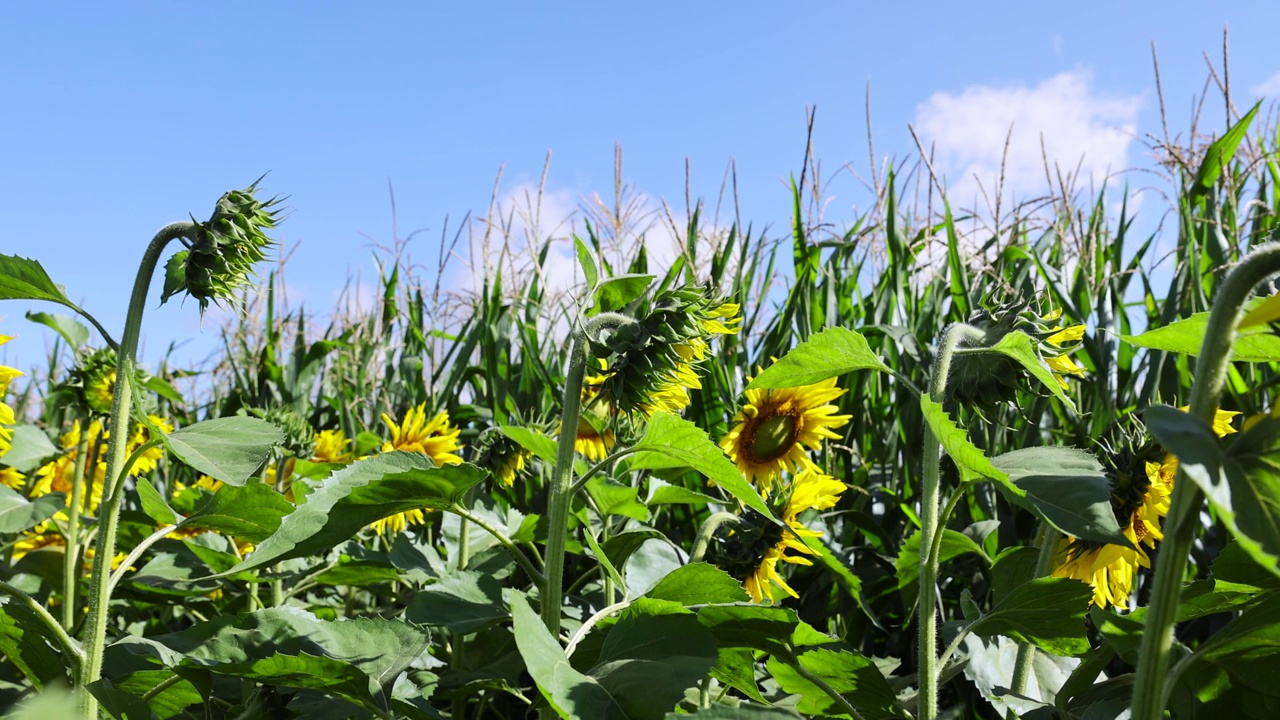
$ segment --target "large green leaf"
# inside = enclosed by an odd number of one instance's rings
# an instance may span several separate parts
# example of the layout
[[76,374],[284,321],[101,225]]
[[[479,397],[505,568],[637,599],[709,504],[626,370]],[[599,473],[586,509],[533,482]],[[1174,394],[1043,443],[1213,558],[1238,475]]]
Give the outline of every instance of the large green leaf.
[[278,529],[260,543],[252,555],[225,574],[256,568],[287,559],[320,553],[348,540],[363,528],[376,521],[398,513],[416,509],[444,509],[459,501],[466,490],[486,478],[487,472],[473,465],[466,464],[435,467],[426,455],[397,451],[360,460],[324,480],[295,511],[283,518]]
[[1203,718],[1240,716],[1240,708],[1253,707],[1252,717],[1271,717],[1280,706],[1280,687],[1276,682],[1276,670],[1280,665],[1280,594],[1274,596],[1245,612],[1210,637],[1191,657],[1179,664],[1180,673],[1173,679],[1173,705],[1179,717]]
[[606,637],[594,667],[585,674],[574,669],[557,641],[550,634],[522,595],[514,594],[511,602],[516,642],[528,670],[552,708],[563,717],[608,720],[659,720],[683,698],[686,690],[697,684],[717,661],[715,642],[690,614],[648,615],[624,618],[613,626]]
[[1178,456],[1180,477],[1188,477],[1200,488],[1230,528],[1238,544],[1271,573],[1280,575],[1280,464],[1275,460],[1280,449],[1280,419],[1264,419],[1238,435],[1227,452],[1222,451],[1221,442],[1209,425],[1198,417],[1168,406],[1158,405],[1146,409],[1144,419],[1149,429],[1162,445]]
[[[735,465],[730,461],[721,448],[711,441],[706,432],[690,422],[670,413],[658,412],[650,420],[643,436],[633,449],[641,453],[652,453],[673,459],[703,474],[741,502],[767,518],[773,519],[773,514],[762,500],[759,492],[747,482]],[[633,466],[641,466],[639,457]]]
[[37,468],[48,458],[58,453],[58,450],[49,439],[47,434],[36,426],[25,424],[12,426],[11,448],[4,453],[2,462],[24,473],[29,473]]
[[264,541],[279,529],[282,519],[294,511],[294,505],[267,484],[260,482],[249,482],[239,487],[228,485],[211,494],[197,507],[193,513],[179,524],[180,529],[195,529],[212,530],[255,543]]
[[720,648],[749,648],[787,657],[791,654],[790,647],[823,644],[834,640],[814,631],[812,627],[801,621],[795,611],[789,608],[751,604],[735,604],[731,605],[709,605],[698,610],[697,616],[700,623],[712,632]]
[[1117,521],[1111,503],[1111,486],[1097,460],[1085,450],[1061,447],[1034,447],[1014,451],[992,458],[992,464],[1008,476],[1009,482],[1005,487],[1017,490],[1012,499],[1030,510],[1063,533],[1090,541],[1131,546]]
[[1002,354],[1014,360],[1020,364],[1047,389],[1068,407],[1074,410],[1074,403],[1065,393],[1054,374],[1040,358],[1030,337],[1021,331],[1011,331],[1003,336],[997,343],[989,348],[990,351]]
[[272,447],[283,441],[283,434],[272,424],[257,418],[236,416],[203,421],[187,426],[168,434],[152,431],[152,437],[158,436],[176,457],[196,470],[230,485],[240,486],[261,467],[268,457]]
[[[903,544],[895,561],[898,588],[905,591],[910,589],[908,595],[913,601],[917,591],[915,586],[918,582],[920,563],[920,547],[921,533],[917,530]],[[939,552],[939,566],[965,554],[976,554],[989,564],[989,561],[983,549],[969,537],[954,530],[944,529]]]
[[1032,644],[1052,654],[1073,656],[1082,654],[1091,649],[1084,622],[1092,592],[1089,586],[1072,578],[1038,578],[1014,589],[988,613],[972,624],[968,630],[979,637],[1001,635]]
[[787,708],[742,702],[735,705],[718,704],[689,713],[668,713],[664,720],[799,720],[803,717]]
[[38,261],[13,255],[0,254],[0,300],[41,300],[61,304],[65,306],[75,307],[65,294],[62,288],[54,283]]
[[521,445],[524,449],[532,453],[553,468],[556,463],[557,445],[556,440],[529,428],[516,426],[502,426],[501,430],[507,437]]
[[38,617],[25,607],[12,603],[0,606],[0,654],[17,668],[37,690],[53,680],[66,678],[62,663],[46,638],[47,629]]
[[510,616],[502,600],[502,586],[499,580],[490,575],[470,570],[462,570],[454,573],[422,589],[412,600],[405,612],[406,619],[417,624],[433,626],[443,626],[455,633],[468,634],[479,630]]
[[163,497],[149,480],[139,480],[136,485],[136,490],[139,496],[141,506],[144,513],[159,525],[175,525],[182,519],[180,515],[170,507]]
[[47,494],[31,500],[6,486],[0,485],[0,535],[19,533],[29,529],[48,519],[66,507],[66,495],[60,492]]
[[[808,673],[819,678],[844,698],[865,720],[891,720],[908,716],[897,704],[896,695],[872,660],[856,652],[846,650],[838,651],[815,649],[799,655],[795,661]],[[773,655],[768,662],[769,671],[784,691],[802,696],[796,708],[799,712],[834,717],[851,717],[837,702],[820,687],[783,659]]]
[[748,389],[771,389],[795,387],[813,384],[854,371],[866,369],[890,372],[890,368],[871,350],[865,338],[857,332],[841,327],[831,327],[812,335],[766,369],[750,382]]
[[694,605],[748,601],[749,597],[741,583],[730,576],[724,571],[710,564],[698,562],[682,566],[667,575],[645,594],[648,598],[678,602],[684,605]]
[[24,315],[28,320],[51,328],[66,340],[71,348],[75,349],[86,343],[90,334],[88,328],[73,318],[67,316],[51,313],[29,311]]
[[[1121,339],[1130,344],[1141,347],[1177,353],[1197,357],[1202,349],[1203,342],[1208,326],[1209,312],[1202,312],[1166,325],[1148,330],[1138,336],[1120,335]],[[1247,328],[1241,328],[1233,344],[1232,360],[1248,362],[1267,362],[1280,360],[1280,337],[1270,331],[1267,326],[1255,326]],[[1254,300],[1247,307],[1255,310],[1261,303]]]
[[921,409],[925,420],[946,453],[961,468],[972,474],[992,479],[1007,485],[1007,477],[1005,473],[996,468],[980,449],[970,442],[965,431],[957,425],[940,403],[935,402],[926,394],[922,394],[920,398]]

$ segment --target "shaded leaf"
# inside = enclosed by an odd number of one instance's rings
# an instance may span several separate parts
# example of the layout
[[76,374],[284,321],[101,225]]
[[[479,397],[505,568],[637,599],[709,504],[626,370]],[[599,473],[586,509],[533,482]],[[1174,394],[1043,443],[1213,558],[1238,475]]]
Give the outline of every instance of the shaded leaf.
[[46,494],[31,500],[6,486],[0,485],[0,534],[16,534],[32,528],[66,508],[67,501],[65,493],[59,492]]
[[502,585],[495,577],[464,569],[423,588],[414,598],[405,612],[406,619],[417,624],[433,626],[444,626],[454,633],[465,634],[475,632],[510,616],[502,600]]
[[88,328],[73,318],[58,314],[28,311],[24,316],[30,321],[44,325],[52,329],[65,339],[71,348],[78,348],[87,342],[90,334]]
[[[896,695],[872,660],[856,652],[815,649],[799,655],[796,662],[809,673],[823,680],[867,720],[890,720],[907,716],[896,704]],[[769,671],[784,691],[802,696],[795,708],[802,713],[838,717],[850,717],[836,701],[817,685],[799,673],[794,666],[773,655],[768,662]]]
[[1052,654],[1073,656],[1082,654],[1090,649],[1084,620],[1092,593],[1090,586],[1073,579],[1049,577],[1037,579],[1017,587],[988,613],[970,627],[970,632],[980,637],[1000,635],[1032,644]]
[[159,437],[168,449],[179,459],[196,470],[230,485],[240,486],[261,467],[268,457],[272,447],[283,441],[283,435],[274,425],[256,418],[238,416],[202,421],[167,434],[152,430],[152,437]]
[[1100,465],[1092,455],[1082,450],[1062,447],[1037,447],[1018,450],[992,458],[992,464],[1008,475],[1009,484],[1002,487],[1017,489],[1012,500],[1028,509],[1063,533],[1095,542],[1131,546],[1115,518],[1111,503],[1111,486]]
[[23,473],[29,473],[42,465],[44,461],[59,452],[44,431],[35,426],[26,424],[12,426],[11,448],[3,454],[3,463]]
[[646,593],[647,598],[677,602],[683,605],[692,605],[739,602],[749,600],[749,596],[743,588],[742,584],[717,567],[703,562],[697,562],[682,566],[661,579],[655,586]]
[[1016,361],[1066,406],[1074,410],[1074,403],[1065,393],[1054,374],[1041,359],[1030,337],[1021,331],[1012,331],[1007,333],[994,345],[989,348],[990,351],[1002,354]]

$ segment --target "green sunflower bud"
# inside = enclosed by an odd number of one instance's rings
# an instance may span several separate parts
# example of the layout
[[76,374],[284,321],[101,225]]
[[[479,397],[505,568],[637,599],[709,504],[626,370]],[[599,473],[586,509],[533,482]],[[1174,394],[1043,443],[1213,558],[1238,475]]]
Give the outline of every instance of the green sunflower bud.
[[250,409],[249,413],[275,425],[284,435],[282,446],[286,451],[295,457],[310,458],[315,450],[315,432],[308,421],[290,408],[285,406],[278,406],[266,410],[255,408]]
[[210,302],[235,304],[237,292],[250,284],[254,275],[253,267],[265,258],[265,251],[274,244],[263,231],[276,226],[281,219],[280,196],[261,202],[254,197],[256,182],[244,190],[227,192],[220,198],[210,219],[200,225],[194,241],[184,250],[174,255],[167,264],[162,302],[183,291],[197,300],[203,314]]
[[513,486],[517,474],[523,470],[531,455],[526,449],[500,431],[494,430],[483,433],[477,442],[478,448],[475,463],[481,467],[486,469],[504,485],[508,487]]
[[[67,378],[54,390],[59,405],[74,405],[96,415],[106,415],[110,413],[117,377],[116,353],[106,348],[79,351],[74,367],[69,370]],[[144,393],[134,401],[144,413],[150,410],[154,399]],[[135,384],[142,386],[149,380],[149,374],[137,368]]]

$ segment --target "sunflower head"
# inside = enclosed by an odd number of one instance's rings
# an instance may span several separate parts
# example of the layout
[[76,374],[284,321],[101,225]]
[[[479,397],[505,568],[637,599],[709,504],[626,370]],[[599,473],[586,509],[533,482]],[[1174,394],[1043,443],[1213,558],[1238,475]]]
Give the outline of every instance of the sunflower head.
[[312,460],[316,462],[331,463],[349,463],[352,459],[350,446],[351,442],[340,428],[339,430],[323,430],[313,436],[313,447]]
[[[1029,301],[1022,299],[997,304],[989,295],[965,323],[984,333],[980,345],[988,347],[995,345],[1011,332],[1021,332],[1030,338],[1033,350],[1063,388],[1067,387],[1065,376],[1080,376],[1085,371],[1068,356],[1078,348],[1084,334],[1084,326],[1079,324],[1064,326],[1060,323],[1061,309],[1042,315],[1032,310]],[[991,410],[1015,400],[1018,392],[1039,393],[1039,386],[1031,382],[1022,366],[1012,358],[999,353],[974,353],[955,356],[952,361],[947,390],[948,397],[980,411]]]
[[[4,396],[7,392],[10,382],[15,378],[23,374],[17,370],[6,366],[0,366],[0,455],[4,454],[9,450],[12,433],[10,426],[15,423],[15,415],[12,407],[4,403]],[[7,343],[13,337],[0,335],[0,345]]]
[[462,458],[456,453],[463,448],[459,440],[461,429],[450,424],[448,411],[440,411],[428,421],[424,403],[407,411],[402,423],[398,423],[389,415],[385,414],[381,417],[391,433],[391,439],[383,444],[382,452],[397,450],[426,454],[436,465],[453,464],[461,464]]
[[642,313],[635,321],[589,339],[591,352],[606,363],[605,377],[599,391],[618,411],[651,417],[657,411],[678,412],[690,403],[688,390],[702,387],[695,367],[707,359],[710,339],[716,335],[737,333],[740,325],[739,308],[702,288],[684,287],[679,289],[663,291],[654,298],[647,312]]
[[198,301],[202,314],[211,302],[234,303],[238,291],[250,284],[254,275],[253,267],[265,258],[265,250],[274,244],[264,232],[275,227],[281,219],[280,196],[261,202],[253,196],[258,186],[256,182],[243,190],[227,192],[220,198],[210,219],[200,225],[195,237],[188,248],[176,254],[168,263],[162,302],[183,291]]

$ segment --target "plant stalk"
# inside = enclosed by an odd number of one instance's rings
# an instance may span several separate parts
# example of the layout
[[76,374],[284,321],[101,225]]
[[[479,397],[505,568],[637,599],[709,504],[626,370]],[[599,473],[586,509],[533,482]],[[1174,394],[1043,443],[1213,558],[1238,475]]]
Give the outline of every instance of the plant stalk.
[[67,528],[63,570],[63,594],[62,625],[65,630],[71,631],[76,621],[77,593],[81,572],[81,566],[79,540],[79,530],[83,489],[89,442],[89,420],[85,418],[82,425],[73,474],[72,495]]
[[[1152,591],[1139,654],[1132,709],[1132,720],[1159,720],[1164,712],[1167,675],[1180,592],[1204,497],[1198,486],[1188,478],[1180,463],[1164,528],[1165,538],[1158,554]],[[1190,413],[1211,425],[1231,362],[1232,350],[1245,303],[1259,283],[1280,270],[1280,242],[1273,241],[1255,247],[1226,277],[1214,300],[1196,368],[1190,399]]]
[[[1058,543],[1063,535],[1058,530],[1042,522],[1038,535],[1040,539],[1040,549],[1033,579],[1045,577],[1052,572]],[[1029,677],[1034,653],[1034,646],[1025,642],[1019,642],[1010,689],[1017,694],[1024,694]]]
[[135,279],[124,330],[117,353],[116,370],[117,374],[110,417],[104,497],[99,513],[99,524],[89,589],[87,622],[84,630],[85,662],[77,687],[82,692],[81,717],[85,720],[95,720],[98,713],[96,700],[84,687],[100,679],[110,598],[109,575],[116,542],[120,510],[123,503],[125,475],[122,471],[125,465],[130,414],[132,405],[132,389],[141,324],[151,280],[163,251],[172,240],[189,235],[199,227],[195,222],[186,221],[168,225],[158,232],[147,247]]

